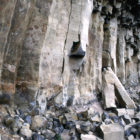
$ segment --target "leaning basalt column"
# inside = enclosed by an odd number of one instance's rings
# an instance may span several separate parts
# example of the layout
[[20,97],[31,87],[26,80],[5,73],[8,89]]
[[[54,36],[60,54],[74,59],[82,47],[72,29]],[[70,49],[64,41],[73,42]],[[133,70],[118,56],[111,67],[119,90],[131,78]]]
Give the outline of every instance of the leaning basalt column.
[[106,75],[106,70],[104,67],[103,74],[103,80],[102,91],[103,95],[102,93],[104,101],[104,106],[105,104],[104,108],[115,108],[116,107],[115,100],[115,92],[114,81],[113,83],[114,80],[110,77],[108,77],[107,73]]
[[[103,94],[105,95],[103,95],[105,98],[106,107],[110,108],[115,106],[114,101],[115,101],[114,92],[114,89],[109,85],[113,85],[114,86],[116,90],[115,89],[115,94],[117,98],[119,103],[122,107],[131,108],[135,108],[135,104],[133,100],[132,100],[122,84],[121,83],[116,75],[109,66],[107,69],[105,67],[104,70],[104,85],[105,85],[103,90]],[[107,91],[106,88],[109,91],[110,88],[110,91],[113,91],[113,92],[105,92]],[[111,102],[110,103],[108,107],[108,102],[106,102],[107,100]],[[111,104],[112,103],[114,104]]]

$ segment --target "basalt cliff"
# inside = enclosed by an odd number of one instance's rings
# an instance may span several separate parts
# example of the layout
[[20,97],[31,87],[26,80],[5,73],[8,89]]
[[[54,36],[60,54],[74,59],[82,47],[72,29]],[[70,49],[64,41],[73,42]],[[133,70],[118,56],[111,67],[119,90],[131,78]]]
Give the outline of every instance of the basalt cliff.
[[[140,138],[140,0],[0,0],[0,98],[2,134],[0,136],[4,140],[10,138],[16,139],[51,140],[70,140],[76,140],[80,139],[85,140],[103,139],[108,140],[122,140],[126,139],[131,140]],[[95,129],[89,126],[96,122]],[[71,130],[73,135],[69,134]],[[15,112],[10,110],[17,110]],[[65,122],[72,122],[68,124]]]

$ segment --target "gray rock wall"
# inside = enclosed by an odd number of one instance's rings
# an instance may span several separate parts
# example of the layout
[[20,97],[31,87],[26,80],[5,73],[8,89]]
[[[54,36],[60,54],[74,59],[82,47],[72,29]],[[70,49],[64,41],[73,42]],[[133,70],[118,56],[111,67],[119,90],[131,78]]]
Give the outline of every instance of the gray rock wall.
[[73,104],[86,103],[93,99],[93,91],[102,92],[102,67],[111,67],[122,83],[126,85],[135,85],[139,83],[140,77],[140,16],[139,12],[140,6],[140,2],[136,0],[89,0],[27,0],[0,0],[0,89],[2,93],[7,93],[11,95],[13,93],[26,95],[31,99],[36,98],[43,108],[46,103],[46,98],[49,99],[54,98],[56,103],[65,105],[68,103]]

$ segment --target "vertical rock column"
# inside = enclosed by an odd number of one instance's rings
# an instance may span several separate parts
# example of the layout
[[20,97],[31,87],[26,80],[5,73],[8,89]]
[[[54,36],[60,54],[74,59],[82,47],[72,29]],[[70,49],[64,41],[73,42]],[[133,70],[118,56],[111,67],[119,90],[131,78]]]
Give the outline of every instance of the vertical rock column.
[[[89,44],[89,35],[88,37],[89,30],[89,26],[92,13],[93,5],[93,1],[91,0],[87,0],[89,1],[84,0],[76,1],[72,0],[72,6],[70,20],[68,33],[65,48],[65,53],[64,60],[65,58],[63,77],[63,84],[64,88],[68,87],[67,92],[68,93],[63,93],[63,105],[66,105],[67,100],[73,96],[74,100],[74,105],[79,100],[81,96],[88,96],[86,89],[87,86],[85,82],[86,82],[86,75],[81,81],[79,74],[80,71],[83,71],[82,68],[84,61],[86,61],[86,58],[84,58],[85,55],[88,48],[87,48]],[[75,43],[79,43],[78,49],[81,50],[81,54],[76,53],[76,50],[74,57],[69,57],[69,55],[71,52],[72,45]],[[80,36],[80,38],[77,37]]]
[[[107,26],[107,31],[106,29],[104,38],[103,53],[103,61],[104,59],[108,61],[107,63],[106,61],[107,65],[103,63],[103,67],[110,66],[111,66],[113,70],[116,74],[117,70],[116,63],[116,52],[117,36],[117,19],[115,18],[113,20],[112,18],[106,26]],[[106,58],[107,57],[109,58]]]
[[[139,49],[138,58],[137,56],[138,60],[138,78],[140,83],[140,47]],[[140,45],[140,41],[139,40],[138,45]]]
[[17,67],[20,60],[22,48],[22,45],[26,29],[29,19],[30,8],[31,4],[30,1],[26,0],[25,1],[21,0],[18,0],[16,4],[12,20],[11,25],[11,26],[7,40],[6,44],[4,46],[4,51],[3,66],[1,75],[1,88],[3,92],[13,93],[15,92],[15,88],[17,71]]
[[59,2],[54,0],[52,4],[51,11],[49,16],[47,32],[45,38],[45,39],[41,53],[39,73],[40,79],[40,88],[43,88],[42,93],[49,99],[55,96],[57,96],[56,100],[60,102],[64,105],[68,104],[67,103],[67,100],[71,94],[71,93],[76,94],[75,91],[79,92],[79,87],[81,83],[79,82],[78,77],[75,72],[80,69],[81,66],[83,61],[83,58],[77,59],[76,58],[72,59],[70,57],[71,49],[73,45],[74,42],[80,43],[80,50],[82,50],[82,52],[86,52],[86,47],[88,44],[88,32],[90,19],[92,11],[93,4],[93,0],[83,0],[77,1],[73,0],[65,1],[67,0],[59,1]]
[[134,33],[132,29],[127,29],[126,32],[126,38],[125,36],[126,42],[126,61],[125,65],[126,69],[125,68],[126,80],[126,84],[133,85],[135,85],[139,83],[138,78],[138,56],[137,58],[139,51],[139,46],[138,48],[139,44],[136,38],[134,38]]
[[[64,60],[64,67],[62,75],[63,90],[62,93],[62,104],[65,106],[66,106],[68,98],[74,96],[76,90],[79,97],[79,91],[76,86],[79,84],[75,84],[77,80],[76,75],[73,70],[75,69],[75,70],[79,69],[80,65],[82,60],[80,59],[73,59],[69,58],[69,56],[71,53],[71,49],[73,45],[74,42],[78,42],[76,43],[80,45],[78,47],[82,48],[83,49],[81,45],[81,35],[80,30],[81,26],[82,10],[82,2],[81,0],[77,1],[71,0],[71,6],[69,19],[69,23],[67,32],[66,41],[64,47],[64,52],[63,56]],[[84,49],[85,51],[85,47],[84,45]],[[57,97],[60,98],[61,98],[61,97]],[[79,35],[79,39],[78,37]]]
[[81,68],[81,71],[79,71],[78,76],[78,80],[79,85],[78,86],[80,93],[80,101],[82,101],[82,98],[84,103],[88,103],[88,102],[93,100],[94,98],[93,91],[95,90],[100,91],[102,84],[102,71],[101,73],[102,67],[102,48],[104,32],[103,31],[103,25],[104,21],[100,14],[101,13],[94,13],[92,14],[91,15],[89,29],[88,37],[89,39],[89,43],[86,49],[86,53],[83,65]]
[[[138,62],[138,76],[140,82],[140,62]],[[139,61],[140,61],[140,60],[139,59]]]
[[[7,42],[8,35],[10,30],[12,20],[14,13],[16,2],[18,0],[13,0],[9,1],[1,0],[0,5],[0,81],[1,79],[1,73],[3,69],[2,64],[3,64],[3,60],[4,52]],[[1,83],[0,85],[1,87]]]
[[42,92],[39,92],[37,99],[42,93],[42,100],[40,97],[39,101],[41,105],[41,99],[43,102],[46,97],[49,99],[59,94],[62,90],[62,73],[64,65],[63,54],[64,56],[64,49],[65,41],[67,37],[68,31],[69,21],[71,5],[71,1],[65,0],[59,1],[53,0],[51,5],[50,12],[48,19],[47,31],[45,35],[45,40],[44,38],[43,46],[41,50],[40,60],[39,71],[39,83],[41,91]]
[[117,75],[120,80],[124,85],[125,83],[125,51],[126,47],[125,49],[126,45],[125,40],[124,36],[125,38],[125,34],[123,30],[124,29],[120,29],[119,33],[118,31],[118,35],[117,50],[117,57],[116,55],[117,59]]
[[24,39],[22,50],[22,53],[20,61],[18,68],[17,75],[17,91],[26,95],[30,98],[33,99],[35,93],[39,86],[38,84],[39,74],[39,70],[40,60],[41,50],[43,46],[43,41],[44,41],[47,28],[48,18],[50,12],[51,2],[52,1],[41,0],[37,0],[32,3],[32,12],[31,14],[29,23],[25,34]]

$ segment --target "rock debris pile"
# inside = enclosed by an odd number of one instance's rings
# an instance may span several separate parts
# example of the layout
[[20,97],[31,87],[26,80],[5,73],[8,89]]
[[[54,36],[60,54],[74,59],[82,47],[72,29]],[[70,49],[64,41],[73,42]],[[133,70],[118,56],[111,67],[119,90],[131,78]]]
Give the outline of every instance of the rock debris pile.
[[134,109],[118,108],[112,108],[105,110],[102,109],[98,101],[94,101],[92,104],[84,105],[83,106],[79,105],[71,107],[64,107],[56,105],[48,106],[48,108],[42,115],[40,108],[36,105],[27,107],[19,108],[15,106],[11,108],[7,105],[1,105],[0,107],[1,111],[0,116],[0,138],[3,140],[61,140],[117,140],[140,140],[140,106],[138,106]]

